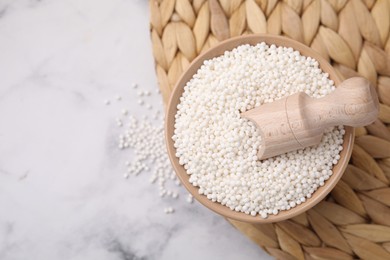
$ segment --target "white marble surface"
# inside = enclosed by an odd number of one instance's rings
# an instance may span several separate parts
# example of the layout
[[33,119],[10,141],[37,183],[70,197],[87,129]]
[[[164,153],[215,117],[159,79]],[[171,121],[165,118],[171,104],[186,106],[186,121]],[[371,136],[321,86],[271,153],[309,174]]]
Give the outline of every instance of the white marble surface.
[[[0,0],[0,260],[27,259],[198,259],[270,259],[265,253],[221,218],[197,203],[189,204],[182,199],[177,202],[167,199],[161,200],[158,196],[158,190],[148,182],[150,174],[144,173],[135,178],[123,179],[125,153],[118,151],[116,137],[120,131],[114,121],[121,108],[126,107],[134,114],[142,114],[131,91],[131,82],[138,82],[141,86],[152,90],[157,88],[148,30],[148,1],[124,0]],[[125,98],[108,106],[103,106],[103,99],[112,99],[117,93]],[[163,207],[174,205],[177,213],[168,215],[163,213]],[[151,99],[155,105],[159,104],[160,97],[155,95]],[[187,194],[181,186],[180,194],[182,198]]]

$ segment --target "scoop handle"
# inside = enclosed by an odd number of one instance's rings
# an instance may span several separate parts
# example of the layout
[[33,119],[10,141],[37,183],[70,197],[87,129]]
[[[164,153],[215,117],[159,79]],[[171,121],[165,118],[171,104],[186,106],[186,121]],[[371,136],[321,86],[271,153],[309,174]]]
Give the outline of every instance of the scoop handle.
[[345,125],[355,127],[368,125],[376,120],[379,112],[379,101],[375,90],[368,80],[360,77],[355,77],[344,81],[330,94],[322,98],[312,98],[303,92],[297,93],[287,97],[258,107],[240,114],[255,123],[259,130],[263,144],[259,147],[258,156],[261,160],[291,151],[318,144],[321,140],[324,132],[327,127],[341,125]]
[[[293,150],[300,146],[302,148],[315,145],[319,143],[326,128],[341,125],[356,127],[368,125],[376,120],[379,112],[379,102],[376,92],[374,88],[367,79],[360,77],[354,77],[344,81],[330,94],[322,98],[312,98],[302,92],[287,97],[285,107],[286,119],[293,138],[297,143],[296,147],[287,145],[287,142],[280,146],[284,150]],[[266,141],[267,145],[272,145],[271,143]],[[288,139],[288,134],[283,137]]]
[[370,124],[376,120],[379,112],[379,101],[375,90],[371,83],[367,79],[360,77],[354,77],[344,81],[330,94],[322,98],[318,99],[311,98],[310,100],[306,100],[305,108],[303,108],[304,118],[318,118],[322,120],[316,122],[324,127],[340,125],[345,125],[355,127],[364,126]]

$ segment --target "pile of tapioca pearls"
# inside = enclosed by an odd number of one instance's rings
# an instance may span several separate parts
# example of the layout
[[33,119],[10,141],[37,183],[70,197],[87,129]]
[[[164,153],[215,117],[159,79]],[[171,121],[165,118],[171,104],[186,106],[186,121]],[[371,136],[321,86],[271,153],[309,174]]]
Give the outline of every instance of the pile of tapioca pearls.
[[173,141],[177,157],[190,176],[189,181],[194,186],[199,187],[199,192],[214,202],[224,205],[232,210],[264,218],[271,214],[275,215],[284,210],[288,210],[306,201],[332,174],[333,165],[339,161],[345,131],[342,126],[331,128],[326,131],[319,145],[291,152],[262,161],[258,160],[257,153],[261,140],[258,130],[252,122],[239,116],[242,112],[290,95],[302,91],[315,98],[323,97],[335,89],[334,82],[329,79],[329,75],[321,70],[317,61],[309,57],[302,56],[291,48],[271,46],[261,43],[254,46],[242,45],[211,60],[206,60],[189,82],[185,86],[175,118]]

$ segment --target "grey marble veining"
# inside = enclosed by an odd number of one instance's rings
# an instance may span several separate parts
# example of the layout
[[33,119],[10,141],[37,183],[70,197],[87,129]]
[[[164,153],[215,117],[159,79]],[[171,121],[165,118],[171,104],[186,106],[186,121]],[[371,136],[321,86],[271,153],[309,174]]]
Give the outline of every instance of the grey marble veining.
[[[131,82],[137,82],[143,87],[153,90],[157,88],[148,30],[148,5],[146,0],[67,0],[0,0],[0,260],[31,259],[106,259],[110,260],[157,259],[270,259],[264,252],[233,228],[223,219],[197,203],[189,204],[183,198],[187,194],[184,188],[180,188],[180,200],[176,202],[168,199],[160,200],[157,188],[149,183],[149,174],[145,173],[127,180],[123,179],[125,153],[118,151],[116,137],[120,131],[115,123],[115,118],[122,107],[128,108],[131,113],[141,115],[149,112],[141,111],[136,103],[137,99],[131,89]],[[113,100],[117,93],[124,97],[123,101],[105,107],[103,101],[108,98]],[[176,213],[168,215],[163,212],[163,208],[171,205],[176,209]],[[160,104],[160,97],[154,94],[152,103]]]

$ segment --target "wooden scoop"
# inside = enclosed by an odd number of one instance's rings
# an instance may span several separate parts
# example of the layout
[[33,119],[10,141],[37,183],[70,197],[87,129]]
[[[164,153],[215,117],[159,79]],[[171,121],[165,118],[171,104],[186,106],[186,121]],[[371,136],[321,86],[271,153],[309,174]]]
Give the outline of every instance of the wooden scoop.
[[324,130],[328,127],[340,125],[345,125],[354,127],[365,126],[375,121],[379,112],[379,101],[375,90],[368,80],[360,77],[355,77],[344,81],[334,92],[322,98],[312,98],[303,92],[297,93],[282,99],[255,108],[241,114],[241,116],[254,122],[259,129],[262,138],[262,142],[259,148],[258,155],[259,159],[265,159],[291,151],[315,145],[320,143]]

